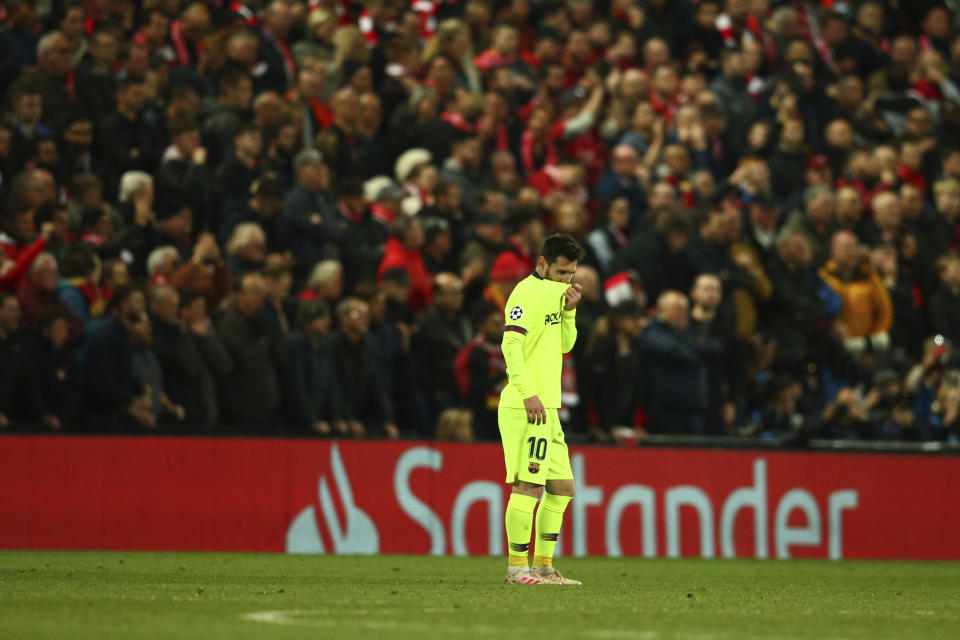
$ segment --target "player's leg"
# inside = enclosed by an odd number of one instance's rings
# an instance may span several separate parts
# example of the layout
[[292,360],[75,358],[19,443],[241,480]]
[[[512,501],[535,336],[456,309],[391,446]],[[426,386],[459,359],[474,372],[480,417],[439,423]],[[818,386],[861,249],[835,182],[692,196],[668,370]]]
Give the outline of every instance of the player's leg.
[[507,582],[523,584],[537,584],[543,581],[529,573],[528,560],[535,506],[542,492],[543,486],[520,479],[522,465],[529,465],[523,451],[526,433],[528,424],[525,411],[521,409],[499,408],[498,418],[505,458],[506,482],[514,487],[507,504],[505,515],[505,527],[508,545],[508,565]]
[[553,568],[553,557],[563,520],[564,513],[574,494],[575,486],[569,458],[569,453],[558,417],[556,409],[548,409],[548,424],[551,428],[551,438],[544,448],[547,477],[546,484],[546,491],[542,497],[536,518],[536,535],[533,572],[555,584],[581,584],[577,581],[566,579]]

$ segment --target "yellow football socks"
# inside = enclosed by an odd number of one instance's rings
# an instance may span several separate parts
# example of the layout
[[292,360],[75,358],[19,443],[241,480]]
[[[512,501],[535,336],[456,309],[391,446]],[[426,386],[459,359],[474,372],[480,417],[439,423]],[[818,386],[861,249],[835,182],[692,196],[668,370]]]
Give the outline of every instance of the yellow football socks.
[[518,493],[512,493],[508,501],[505,516],[505,525],[508,544],[509,562],[509,567],[526,567],[528,563],[528,557],[530,545],[534,511],[538,499]]
[[544,568],[552,566],[552,561],[563,519],[564,512],[572,497],[555,495],[545,492],[536,515],[536,527],[537,535],[535,545],[534,566]]

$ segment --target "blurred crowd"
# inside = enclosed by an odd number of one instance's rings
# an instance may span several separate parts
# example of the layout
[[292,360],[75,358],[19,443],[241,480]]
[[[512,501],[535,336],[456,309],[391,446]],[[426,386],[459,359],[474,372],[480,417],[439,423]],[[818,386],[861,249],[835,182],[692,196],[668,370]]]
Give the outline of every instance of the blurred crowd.
[[599,442],[633,442],[654,433],[779,437],[798,444],[817,437],[957,441],[960,434],[960,111],[960,16],[951,2],[718,0],[206,0],[0,0],[0,246],[0,427],[106,431],[254,429],[258,432],[497,440],[496,409],[506,370],[500,350],[505,302],[516,283],[531,273],[545,233],[568,232],[587,249],[574,280],[583,285],[576,349],[564,359],[562,417],[570,433]]

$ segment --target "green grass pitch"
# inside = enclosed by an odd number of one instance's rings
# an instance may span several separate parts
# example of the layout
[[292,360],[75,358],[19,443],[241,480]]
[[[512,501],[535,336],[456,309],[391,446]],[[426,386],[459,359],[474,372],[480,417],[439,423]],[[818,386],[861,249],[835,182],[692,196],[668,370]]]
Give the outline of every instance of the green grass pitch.
[[561,558],[557,564],[567,575],[584,580],[584,587],[507,585],[502,583],[505,559],[404,556],[304,556],[253,554],[1,551],[0,556],[0,638],[15,640],[38,638],[196,638],[200,639],[387,638],[479,638],[653,640],[951,638],[960,638],[960,563],[907,562]]

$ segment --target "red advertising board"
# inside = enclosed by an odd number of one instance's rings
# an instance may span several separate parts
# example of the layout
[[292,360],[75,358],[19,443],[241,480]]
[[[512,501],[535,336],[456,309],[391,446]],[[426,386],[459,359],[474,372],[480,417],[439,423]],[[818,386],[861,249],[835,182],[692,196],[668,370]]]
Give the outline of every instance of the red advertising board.
[[[266,551],[312,553],[385,553],[504,554],[503,513],[509,489],[503,483],[503,458],[497,445],[280,439],[42,436],[0,437],[0,548]],[[960,558],[960,457],[678,449],[631,449],[582,447],[571,450],[578,491],[566,515],[560,550],[563,554],[733,557]]]

